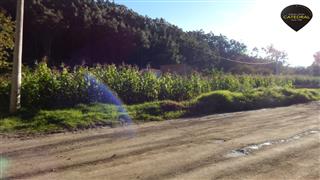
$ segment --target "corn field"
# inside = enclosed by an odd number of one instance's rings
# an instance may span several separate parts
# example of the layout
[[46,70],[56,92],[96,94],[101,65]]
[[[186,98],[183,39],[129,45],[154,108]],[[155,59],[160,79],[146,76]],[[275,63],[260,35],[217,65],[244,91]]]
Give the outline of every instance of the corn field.
[[[238,91],[242,92],[261,87],[274,87],[278,86],[285,87],[292,87],[292,79],[286,77],[274,76],[240,75],[235,75],[219,73],[213,73],[205,75],[194,73],[187,76],[183,76],[172,74],[165,74],[159,77],[150,72],[141,73],[137,67],[129,66],[125,65],[121,66],[109,65],[99,65],[92,67],[86,67],[80,66],[73,68],[64,67],[54,68],[49,68],[46,63],[40,63],[34,69],[24,68],[22,86],[22,107],[27,108],[52,108],[71,107],[80,103],[104,102],[106,103],[110,101],[115,97],[110,94],[114,94],[126,104],[135,104],[149,101],[166,100],[170,100],[181,101],[190,99],[204,93],[216,90],[223,90]],[[0,109],[4,110],[8,107],[10,87],[10,83],[8,79],[0,78]],[[95,81],[89,81],[87,76],[93,77]]]

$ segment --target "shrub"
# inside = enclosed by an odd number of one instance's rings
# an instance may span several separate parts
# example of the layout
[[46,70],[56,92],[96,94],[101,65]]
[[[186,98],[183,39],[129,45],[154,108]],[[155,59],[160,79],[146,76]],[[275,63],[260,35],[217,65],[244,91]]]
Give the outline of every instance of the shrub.
[[209,93],[203,94],[191,101],[186,103],[188,111],[187,115],[201,115],[217,113],[222,112],[229,112],[246,110],[263,108],[283,106],[295,104],[300,103],[304,103],[317,100],[320,100],[320,90],[301,89],[275,88],[258,88],[243,93],[237,92],[231,92],[227,90],[219,91],[214,91]]
[[208,93],[202,95],[198,97],[189,104],[190,108],[190,113],[193,114],[209,114],[213,112],[217,113],[218,112],[229,112],[239,110],[243,109],[242,108],[242,103],[244,98],[242,94],[240,93],[231,92],[226,90],[220,91],[222,90],[218,91],[215,91]]
[[[10,86],[9,82],[3,79],[3,81],[0,77],[0,112],[5,112],[7,112],[9,109],[9,104],[10,90]],[[0,117],[1,117],[1,113],[0,113]]]

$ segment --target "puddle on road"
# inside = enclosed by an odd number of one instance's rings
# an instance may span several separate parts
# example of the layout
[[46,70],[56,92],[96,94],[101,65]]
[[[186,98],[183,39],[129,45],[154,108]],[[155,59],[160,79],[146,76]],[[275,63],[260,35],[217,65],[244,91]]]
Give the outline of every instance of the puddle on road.
[[227,140],[221,139],[215,139],[214,138],[213,143],[217,144],[221,144],[225,142]]
[[233,150],[226,155],[226,157],[237,157],[249,155],[252,152],[260,149],[266,146],[274,145],[284,143],[286,143],[297,140],[305,136],[306,136],[320,132],[320,129],[314,129],[310,130],[297,134],[286,139],[275,140],[267,141],[262,143],[249,145],[245,147],[238,149]]

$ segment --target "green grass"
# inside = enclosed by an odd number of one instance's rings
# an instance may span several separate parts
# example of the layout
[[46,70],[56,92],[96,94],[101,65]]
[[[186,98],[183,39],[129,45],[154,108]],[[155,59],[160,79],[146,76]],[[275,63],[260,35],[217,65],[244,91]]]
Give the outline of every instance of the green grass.
[[[278,88],[260,88],[243,92],[231,92],[227,90],[212,91],[201,95],[189,101],[178,102],[172,101],[161,101],[149,102],[141,104],[124,106],[132,120],[136,122],[155,121],[160,121],[168,119],[206,115],[225,112],[230,112],[257,109],[261,108],[285,106],[293,104],[302,103],[318,100],[320,100],[320,89],[300,89]],[[52,110],[42,110],[35,112],[31,112],[24,110],[13,116],[3,115],[0,119],[0,133],[50,133],[62,131],[71,131],[81,129],[92,128],[102,126],[113,126],[119,124],[121,117],[128,114],[124,112],[118,113],[119,107],[107,104],[93,104],[87,105],[81,104],[72,108]]]
[[286,106],[299,103],[304,103],[317,100],[320,100],[320,90],[308,89],[298,89],[276,88],[269,89],[261,88],[256,89],[248,91],[241,93],[237,92],[223,91],[216,91],[200,95],[200,96],[189,102],[188,109],[188,115],[204,115],[222,112],[230,112],[256,109],[263,108],[273,107]]
[[129,114],[134,120],[147,121],[159,121],[167,119],[173,119],[178,118],[185,114],[186,108],[186,106],[182,103],[177,102],[173,101],[159,101],[155,102],[149,102],[141,104],[128,106],[127,107]]
[[112,126],[118,124],[121,113],[118,113],[116,106],[105,104],[96,104],[94,105],[79,105],[73,108],[58,110],[41,110],[38,112],[25,112],[23,111],[16,115],[7,117],[0,120],[0,132],[13,132],[36,133],[49,133],[62,131],[67,130],[71,131],[74,130],[90,128],[100,126]]

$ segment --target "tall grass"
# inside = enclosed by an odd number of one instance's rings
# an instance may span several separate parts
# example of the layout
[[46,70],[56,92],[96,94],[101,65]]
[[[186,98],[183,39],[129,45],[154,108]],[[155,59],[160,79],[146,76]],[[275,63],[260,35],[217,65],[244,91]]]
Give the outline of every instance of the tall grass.
[[[46,63],[40,63],[34,69],[24,68],[23,72],[22,91],[22,107],[27,108],[43,109],[67,107],[71,107],[77,104],[81,103],[104,102],[106,94],[99,88],[99,82],[107,86],[126,104],[133,104],[161,100],[168,100],[181,101],[190,99],[204,93],[216,90],[224,90],[245,92],[255,88],[264,87],[274,87],[278,86],[285,87],[292,87],[293,80],[287,77],[269,76],[235,75],[219,73],[212,73],[205,76],[195,73],[186,76],[182,76],[171,74],[165,74],[160,77],[156,77],[156,75],[150,72],[145,73],[141,73],[137,67],[130,66],[100,65],[92,67],[86,67],[80,66],[73,68],[64,67],[54,68],[49,68]],[[6,111],[8,107],[9,99],[10,84],[8,79],[0,78],[0,111]],[[98,81],[88,81],[88,75],[95,77]]]
[[285,76],[281,77],[284,78],[288,79],[292,81],[294,87],[299,88],[320,88],[320,76],[308,76],[298,75],[295,75],[291,76]]

